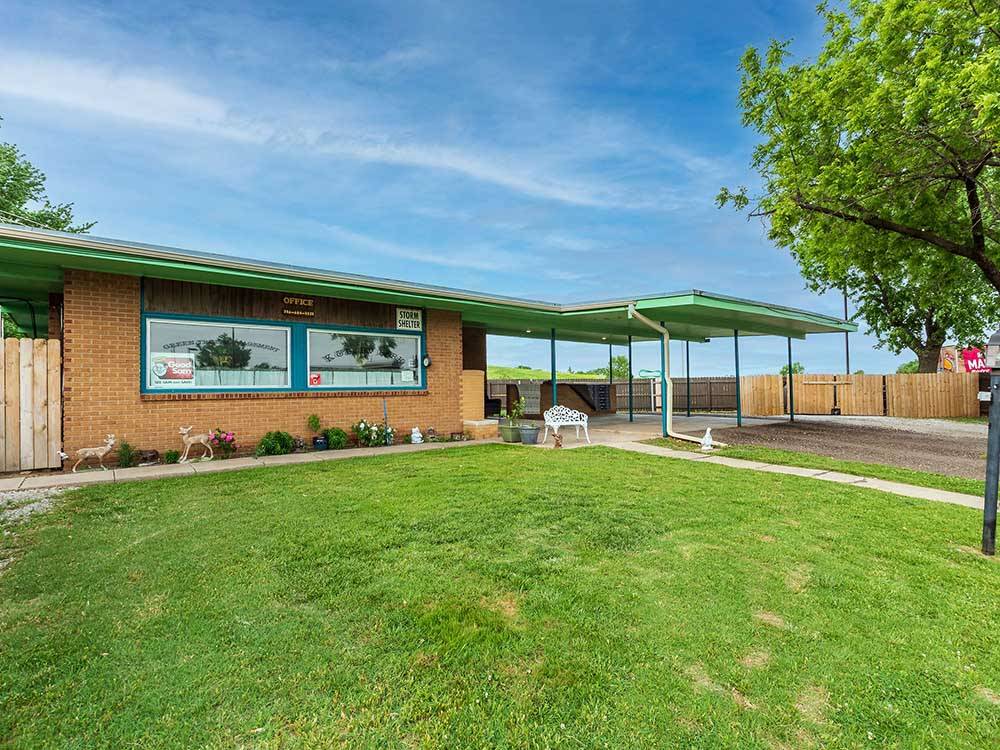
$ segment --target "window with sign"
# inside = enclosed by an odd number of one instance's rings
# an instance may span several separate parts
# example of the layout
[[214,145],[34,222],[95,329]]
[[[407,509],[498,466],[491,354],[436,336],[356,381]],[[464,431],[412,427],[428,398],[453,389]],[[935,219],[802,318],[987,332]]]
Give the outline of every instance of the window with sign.
[[286,327],[219,323],[213,322],[148,319],[146,323],[146,388],[152,390],[268,389],[290,387],[290,329]]
[[310,329],[308,333],[308,358],[309,368],[308,383],[310,388],[368,388],[421,387],[421,337],[417,335]]

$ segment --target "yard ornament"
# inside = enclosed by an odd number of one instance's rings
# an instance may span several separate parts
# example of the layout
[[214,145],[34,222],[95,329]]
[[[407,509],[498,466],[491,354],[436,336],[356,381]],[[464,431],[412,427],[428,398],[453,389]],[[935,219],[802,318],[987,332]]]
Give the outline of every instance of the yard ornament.
[[97,447],[78,449],[75,453],[77,460],[71,471],[75,473],[80,463],[86,459],[91,458],[98,458],[101,470],[107,470],[103,463],[103,459],[112,449],[115,444],[116,439],[114,434],[107,434],[104,445]]
[[711,429],[709,426],[706,431],[701,441],[700,445],[701,451],[713,451],[713,440],[711,434]]
[[190,435],[193,425],[186,427],[179,427],[179,433],[182,438],[185,447],[183,453],[178,462],[183,463],[187,461],[189,452],[192,446],[201,444],[205,449],[201,458],[204,460],[210,460],[214,457],[214,453],[210,443],[212,435],[209,433]]
[[419,444],[423,443],[423,437],[419,430],[416,426],[412,428],[411,435],[411,444]]

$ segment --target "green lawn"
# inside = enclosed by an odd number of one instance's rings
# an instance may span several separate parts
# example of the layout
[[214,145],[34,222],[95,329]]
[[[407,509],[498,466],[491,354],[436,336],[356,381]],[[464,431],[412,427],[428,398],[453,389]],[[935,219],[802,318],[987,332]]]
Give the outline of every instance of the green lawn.
[[[716,455],[775,464],[828,470],[920,486],[940,489],[973,495],[983,495],[985,491],[985,481],[921,471],[894,466],[833,458],[815,454],[761,446],[732,445],[715,450]],[[699,446],[683,440],[656,438],[644,442],[674,449],[697,451]]]
[[[535,379],[548,380],[551,376],[550,371],[546,369],[524,368],[513,366],[487,365],[487,379]],[[607,376],[590,373],[567,372],[557,371],[557,380],[606,380]]]
[[492,748],[988,748],[1000,743],[1000,564],[976,554],[980,516],[972,510],[790,476],[774,476],[595,447],[552,452],[491,444],[421,453],[85,488],[0,541],[19,558],[0,575],[0,744],[5,747]]

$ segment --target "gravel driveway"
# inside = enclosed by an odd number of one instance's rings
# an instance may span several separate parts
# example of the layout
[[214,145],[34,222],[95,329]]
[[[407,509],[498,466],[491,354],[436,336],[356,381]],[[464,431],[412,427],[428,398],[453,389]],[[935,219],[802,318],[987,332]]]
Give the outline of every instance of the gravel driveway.
[[[956,423],[945,420],[921,420],[854,417],[797,417],[795,422],[713,430],[713,435],[720,441],[740,445],[756,445],[812,453],[840,459],[864,461],[981,480],[985,474],[986,425]],[[905,423],[902,427],[890,429],[887,424]]]

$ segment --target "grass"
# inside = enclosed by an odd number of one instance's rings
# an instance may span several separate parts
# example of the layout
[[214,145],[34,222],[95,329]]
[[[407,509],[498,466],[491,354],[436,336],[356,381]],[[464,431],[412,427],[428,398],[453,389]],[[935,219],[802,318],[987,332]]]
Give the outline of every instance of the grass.
[[[934,473],[887,465],[850,460],[838,459],[816,454],[761,446],[731,445],[714,451],[716,455],[774,464],[820,469],[839,472],[973,495],[983,495],[985,491],[985,481]],[[644,442],[674,449],[699,450],[698,446],[689,442],[673,439],[656,438]]]
[[1000,736],[1000,610],[996,604],[1000,565],[973,552],[980,531],[977,512],[790,476],[770,476],[595,447],[555,452],[491,445],[81,489],[3,539],[0,555],[18,558],[0,576],[0,741],[5,747],[410,748],[570,748],[991,747]]
[[[513,366],[487,365],[487,379],[498,379],[502,380],[513,379],[536,379],[547,380],[552,376],[549,370]],[[603,375],[591,373],[569,372],[557,371],[557,380],[596,380],[607,379],[606,373]]]
[[945,418],[951,421],[962,423],[979,424],[988,424],[990,418],[986,415],[979,415],[981,416],[967,417],[953,417]]

